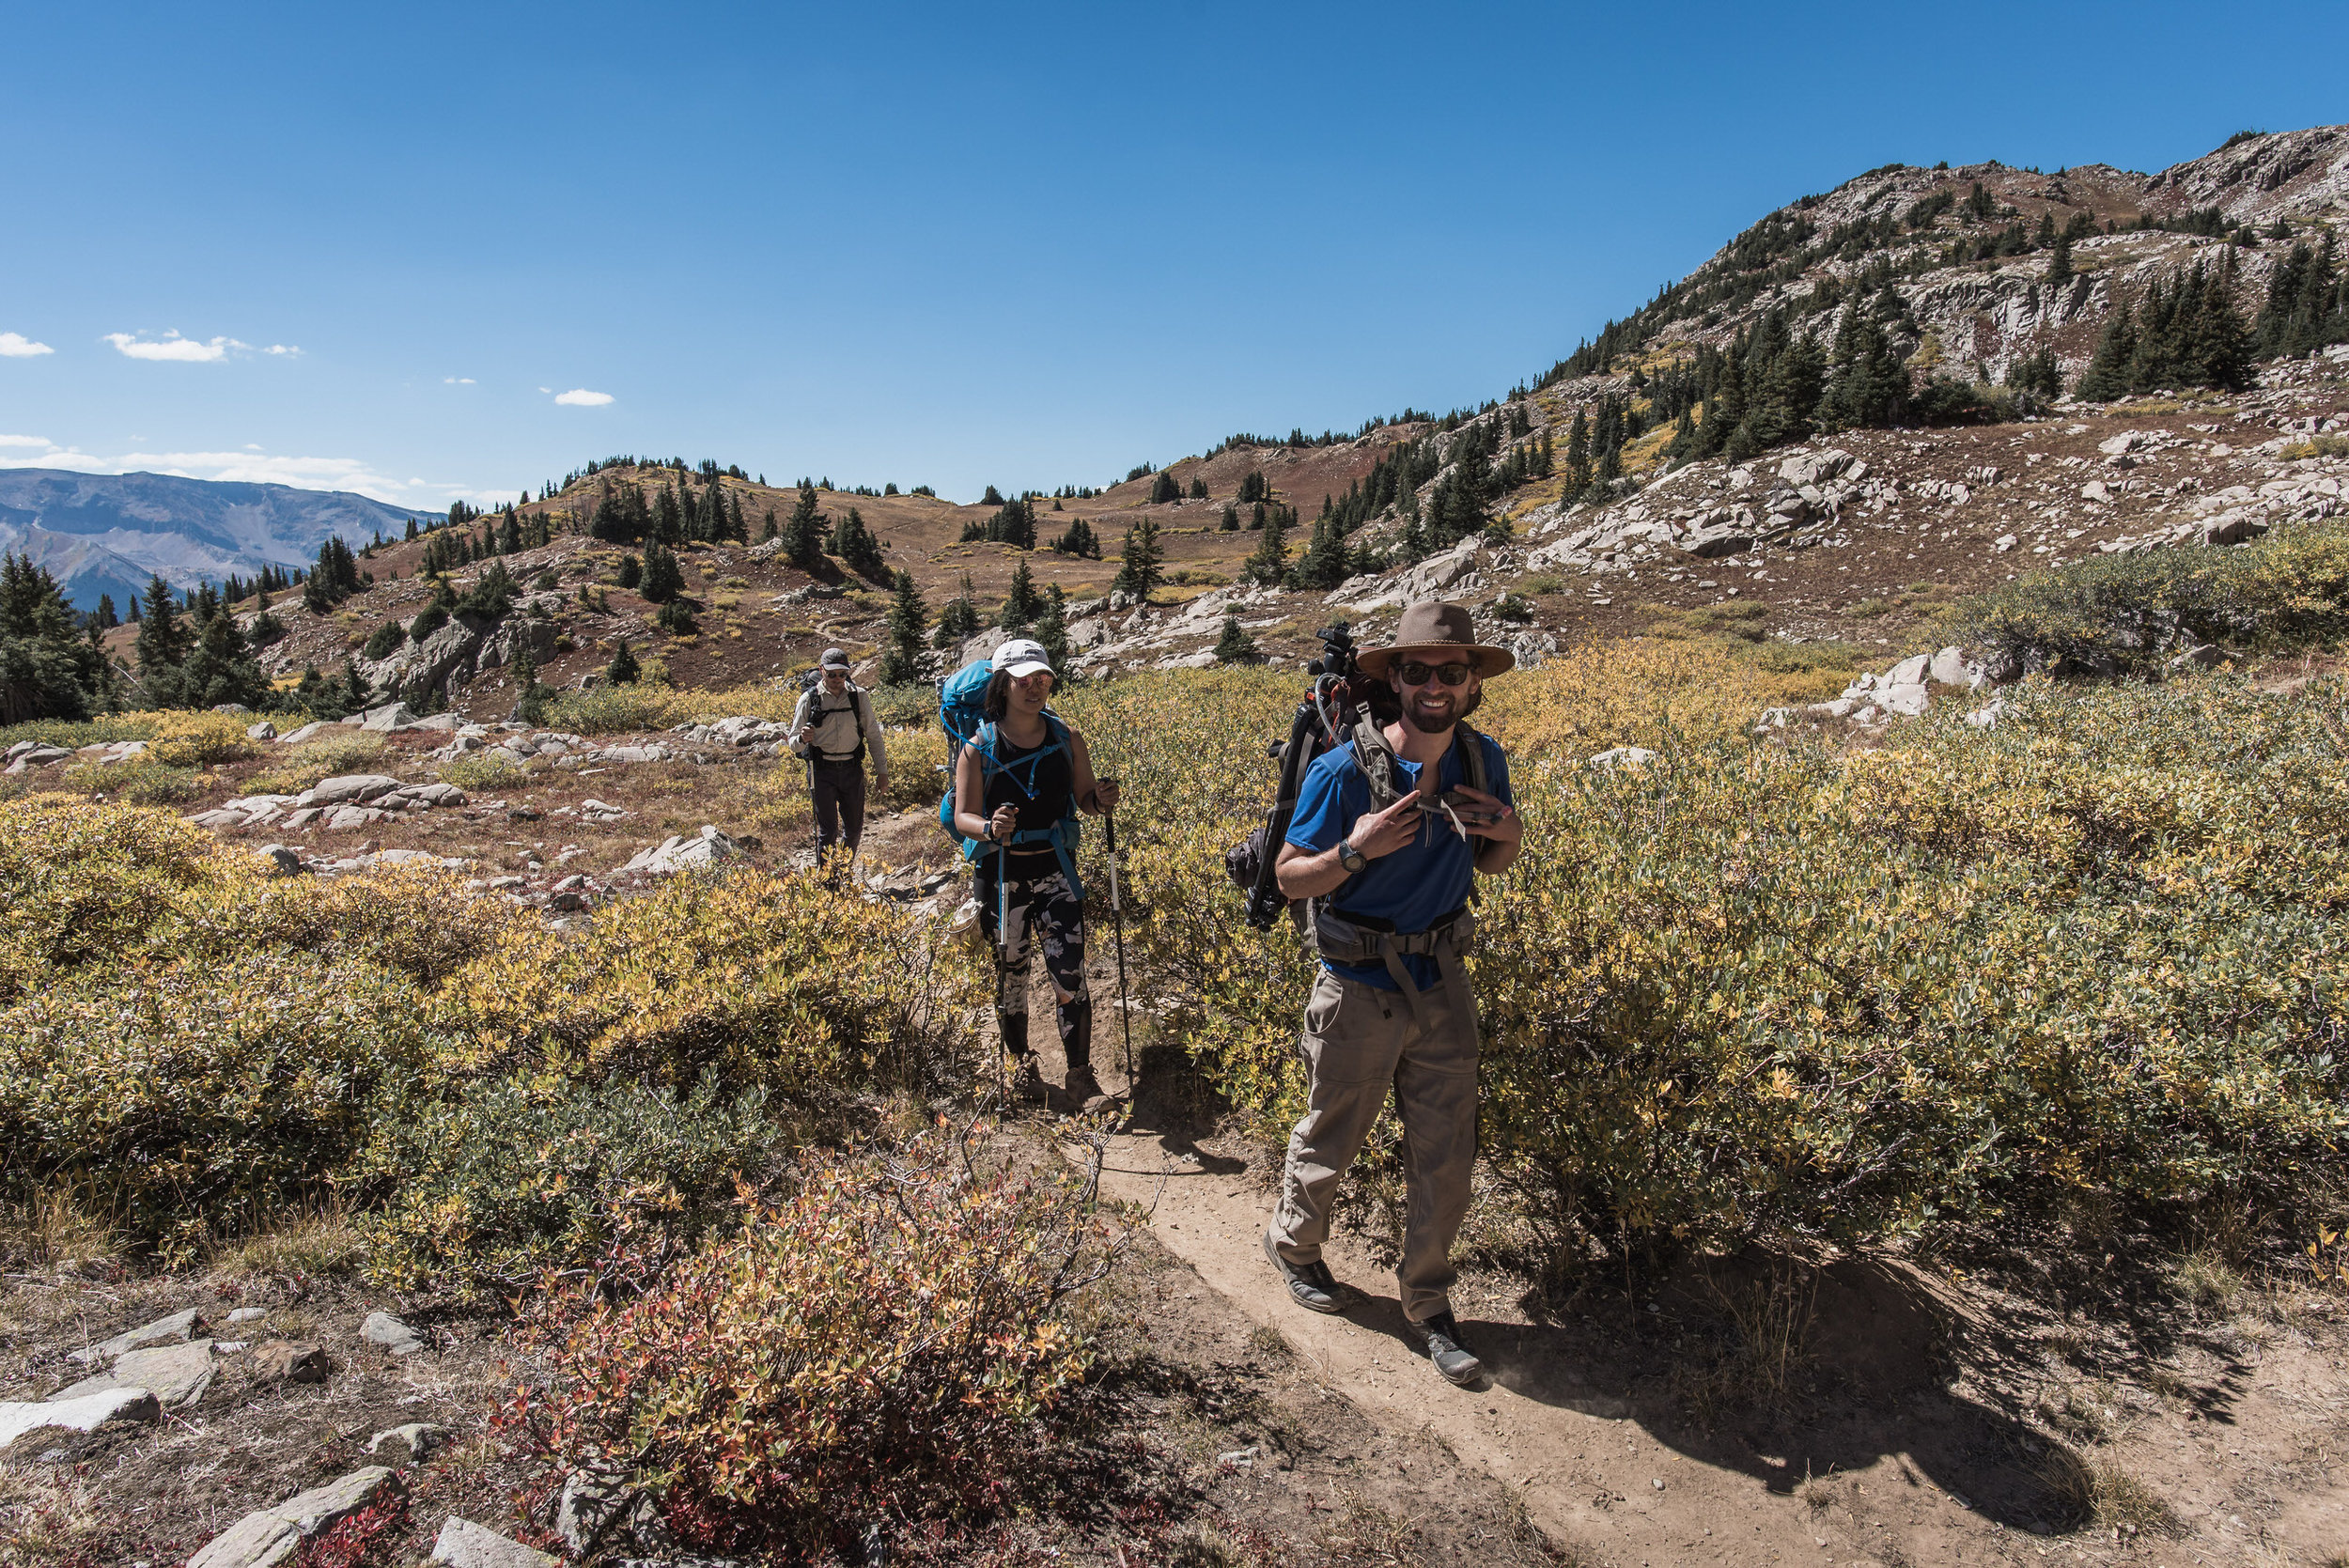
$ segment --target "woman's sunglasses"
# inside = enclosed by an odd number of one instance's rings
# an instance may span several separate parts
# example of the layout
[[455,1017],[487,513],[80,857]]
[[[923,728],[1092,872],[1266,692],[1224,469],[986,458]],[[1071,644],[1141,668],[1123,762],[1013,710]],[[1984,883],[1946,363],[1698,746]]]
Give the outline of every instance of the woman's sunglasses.
[[1448,662],[1439,666],[1417,661],[1402,661],[1393,666],[1394,672],[1404,684],[1413,686],[1426,685],[1431,678],[1438,677],[1449,688],[1464,686],[1475,672],[1472,665],[1463,662]]

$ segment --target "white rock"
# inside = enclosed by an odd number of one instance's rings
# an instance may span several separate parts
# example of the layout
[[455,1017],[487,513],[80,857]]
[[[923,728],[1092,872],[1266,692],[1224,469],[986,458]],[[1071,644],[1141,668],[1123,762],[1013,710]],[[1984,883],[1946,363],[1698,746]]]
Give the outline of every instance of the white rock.
[[1952,645],[1940,649],[1933,657],[1926,674],[1932,682],[1945,686],[1980,685],[1982,678],[1980,668],[1968,662],[1962,648]]
[[1926,679],[1931,660],[1928,655],[1919,654],[1899,661],[1882,678],[1878,685],[1892,687],[1919,685]]
[[2108,503],[2111,498],[2111,492],[2108,486],[2102,480],[2092,481],[2082,487],[2080,493],[2082,499],[2097,503]]
[[390,776],[378,774],[359,774],[329,777],[296,798],[295,804],[301,807],[322,806],[370,800],[400,788],[399,780]]
[[1643,766],[1656,758],[1657,753],[1649,749],[1631,745],[1626,745],[1610,749],[1588,758],[1587,765],[1609,770]]
[[51,1431],[90,1432],[110,1421],[152,1421],[160,1416],[160,1405],[153,1392],[143,1388],[124,1387],[92,1391],[73,1398],[39,1402],[0,1402],[0,1452],[28,1434]]
[[711,825],[705,825],[695,836],[673,836],[658,846],[641,852],[619,869],[623,872],[641,872],[652,875],[667,875],[708,868],[743,854],[735,841]]
[[459,1516],[451,1515],[444,1523],[436,1539],[429,1562],[450,1568],[559,1568],[557,1559]]
[[283,744],[297,744],[313,739],[321,732],[330,726],[330,721],[318,721],[303,725],[293,732],[275,737]]
[[277,733],[272,722],[265,720],[249,725],[245,731],[246,738],[253,740],[267,740],[276,738]]
[[1880,694],[1878,700],[1885,709],[1892,713],[1912,717],[1922,714],[1930,706],[1930,695],[1927,688],[1920,683],[1893,684]]

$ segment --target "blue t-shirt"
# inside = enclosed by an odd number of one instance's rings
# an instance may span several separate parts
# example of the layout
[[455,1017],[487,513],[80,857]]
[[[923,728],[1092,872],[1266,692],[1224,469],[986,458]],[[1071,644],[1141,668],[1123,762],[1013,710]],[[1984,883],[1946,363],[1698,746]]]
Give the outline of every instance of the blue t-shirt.
[[[1371,861],[1363,871],[1349,877],[1327,900],[1337,909],[1391,921],[1399,933],[1422,932],[1468,901],[1475,856],[1487,841],[1472,836],[1464,843],[1439,812],[1424,818],[1416,841],[1393,854]],[[1350,741],[1318,757],[1305,772],[1285,841],[1314,853],[1333,849],[1372,805],[1369,784]],[[1504,757],[1498,743],[1480,734],[1489,791],[1515,808]],[[1382,963],[1361,966],[1328,964],[1333,972],[1382,989],[1397,989]],[[1405,954],[1401,958],[1421,991],[1438,985],[1440,975],[1433,956]],[[1438,792],[1468,784],[1463,756],[1456,743],[1440,763]],[[1421,765],[1397,757],[1397,784],[1407,792],[1417,787]]]

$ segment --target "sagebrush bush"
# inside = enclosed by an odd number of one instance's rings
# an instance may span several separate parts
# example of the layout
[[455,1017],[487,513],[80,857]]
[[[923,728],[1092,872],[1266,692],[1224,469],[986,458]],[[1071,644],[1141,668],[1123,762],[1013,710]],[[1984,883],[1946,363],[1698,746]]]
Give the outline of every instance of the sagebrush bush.
[[[1791,685],[1700,644],[1604,649],[1492,683],[1478,720],[1508,747],[1529,848],[1515,869],[1485,886],[1473,970],[1485,1011],[1483,1148],[1517,1224],[1562,1261],[1801,1233],[1854,1240],[2097,1196],[2149,1218],[2226,1199],[2299,1224],[2337,1170],[2348,1080],[2332,1041],[2341,1025],[2349,788],[2341,780],[2344,690],[2330,682],[2275,698],[2228,679],[2090,691],[2018,689],[1996,731],[1971,729],[1952,705],[1861,754],[1750,744],[1750,715]],[[1129,874],[1150,1000],[1249,1124],[1275,1141],[1302,1108],[1294,1041],[1312,961],[1285,923],[1263,937],[1243,929],[1218,856],[1252,825],[1274,779],[1260,742],[1286,725],[1287,681],[1219,671],[1199,681],[1116,683],[1070,700],[1099,755],[1129,757]],[[1596,771],[1584,759],[1623,742],[1665,753],[1646,768]],[[1383,1130],[1359,1183],[1385,1180]]]
[[678,1089],[715,1072],[731,1089],[761,1084],[784,1095],[817,1100],[868,1081],[884,1069],[911,1082],[926,1079],[976,995],[976,967],[893,908],[827,890],[814,874],[768,875],[744,871],[719,877],[678,877],[652,893],[609,906],[587,931],[573,936],[519,924],[445,983],[436,997],[433,1018],[468,1071],[547,1070],[585,1082],[621,1077]]
[[240,787],[247,794],[297,794],[328,778],[369,769],[381,761],[388,746],[383,735],[352,729],[337,734],[329,734],[288,747],[279,748],[271,765],[244,780]]
[[2105,675],[2158,675],[2170,654],[2186,644],[2217,643],[2238,651],[2270,651],[2330,644],[2349,634],[2349,524],[2325,521],[2285,526],[2248,545],[2223,549],[2170,549],[2097,556],[2031,576],[1953,606],[1947,620],[1953,639],[2015,671]]
[[199,777],[193,768],[169,766],[149,753],[107,766],[93,762],[68,765],[63,781],[70,789],[143,806],[161,806],[186,803],[199,793]]
[[1090,1364],[1090,1343],[1070,1317],[1070,1297],[1097,1276],[1106,1246],[1084,1186],[1053,1160],[1026,1174],[972,1167],[951,1133],[936,1132],[903,1149],[804,1166],[789,1197],[757,1215],[742,1234],[691,1257],[637,1299],[578,1308],[576,1296],[549,1297],[535,1323],[546,1374],[503,1412],[566,1467],[637,1478],[665,1489],[669,1522],[697,1546],[817,1552],[859,1543],[869,1521],[959,1517],[995,1505],[1041,1453],[1050,1415]]
[[[389,1276],[445,1269],[459,1286],[591,1263],[640,1176],[670,1187],[638,1206],[681,1237],[732,1188],[719,1167],[751,1169],[762,1141],[804,1130],[785,1107],[832,1109],[869,1086],[950,1080],[977,973],[965,956],[941,957],[904,910],[754,874],[678,881],[610,910],[576,943],[437,868],[323,880],[269,878],[257,860],[165,814],[49,794],[0,805],[0,1201],[22,1204],[54,1188],[92,1194],[127,1245],[182,1252],[343,1178],[388,1206],[375,1229]],[[585,1188],[573,1210],[520,1188],[500,1206],[498,1159]],[[564,1137],[542,1149],[523,1135],[535,1117]],[[399,1189],[399,1155],[412,1156],[415,1191]]]
[[436,1280],[464,1296],[513,1297],[550,1272],[587,1270],[624,1252],[641,1266],[692,1244],[734,1214],[737,1178],[754,1186],[787,1134],[756,1087],[726,1100],[710,1079],[682,1096],[621,1079],[600,1087],[561,1083],[535,1088],[508,1079],[473,1082],[450,1099],[398,1103],[375,1118],[373,1137],[350,1173],[360,1189],[380,1199],[365,1222],[371,1279],[396,1288],[412,1289]]
[[424,1054],[417,997],[402,981],[365,965],[272,952],[221,960],[151,962],[82,972],[0,1011],[0,1165],[15,1182],[72,1184],[116,1229],[182,1257],[216,1227],[241,1228],[310,1190],[354,1152],[366,1132],[366,1102],[377,1082],[413,1065]]
[[506,758],[484,753],[462,756],[442,763],[436,770],[439,780],[470,793],[493,792],[521,785],[527,777],[527,768]]

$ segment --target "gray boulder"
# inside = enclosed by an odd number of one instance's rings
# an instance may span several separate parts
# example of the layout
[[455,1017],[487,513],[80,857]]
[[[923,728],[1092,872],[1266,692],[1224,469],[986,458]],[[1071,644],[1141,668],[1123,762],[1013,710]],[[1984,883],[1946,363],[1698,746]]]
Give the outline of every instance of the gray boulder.
[[276,738],[277,733],[273,722],[264,720],[248,726],[245,733],[247,738],[253,740],[268,740]]
[[672,836],[658,846],[642,851],[620,868],[622,874],[633,872],[658,876],[708,869],[728,860],[739,858],[743,852],[733,840],[712,825],[705,825],[695,836]]
[[403,730],[413,726],[417,716],[401,701],[366,711],[358,725],[364,731],[388,733]]
[[386,1494],[397,1495],[405,1490],[394,1469],[377,1465],[362,1468],[323,1486],[305,1491],[273,1507],[249,1514],[191,1558],[186,1568],[277,1568],[295,1560],[303,1540],[319,1534]]
[[398,789],[401,784],[397,778],[380,774],[361,774],[331,777],[297,797],[295,803],[298,808],[315,807],[369,801]]
[[387,1312],[376,1312],[367,1315],[361,1327],[362,1337],[369,1343],[381,1347],[396,1357],[405,1357],[422,1351],[426,1345],[413,1329],[400,1319]]
[[197,1309],[189,1308],[136,1327],[101,1343],[68,1353],[68,1358],[85,1364],[108,1362],[129,1351],[153,1345],[187,1343],[204,1324]]

